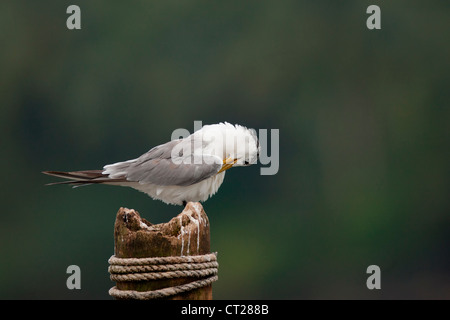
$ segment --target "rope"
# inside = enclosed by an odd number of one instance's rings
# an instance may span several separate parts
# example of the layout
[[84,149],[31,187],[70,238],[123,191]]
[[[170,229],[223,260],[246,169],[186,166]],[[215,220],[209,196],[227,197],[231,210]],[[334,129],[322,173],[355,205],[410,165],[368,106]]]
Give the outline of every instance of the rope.
[[158,290],[142,292],[138,291],[130,290],[118,290],[115,286],[109,290],[109,294],[114,297],[118,299],[126,299],[147,300],[154,299],[163,298],[180,293],[192,290],[209,285],[210,284],[218,279],[218,276],[215,276],[202,280],[195,281],[187,284],[173,287],[166,288]]
[[120,299],[133,299],[144,300],[162,298],[203,287],[208,285],[217,280],[218,266],[216,253],[212,253],[203,255],[174,257],[130,258],[119,258],[112,256],[108,261],[110,265],[108,269],[112,281],[120,282],[131,281],[144,281],[166,279],[185,277],[199,278],[203,278],[186,284],[150,291],[119,290],[116,286],[109,290],[109,294],[114,297]]

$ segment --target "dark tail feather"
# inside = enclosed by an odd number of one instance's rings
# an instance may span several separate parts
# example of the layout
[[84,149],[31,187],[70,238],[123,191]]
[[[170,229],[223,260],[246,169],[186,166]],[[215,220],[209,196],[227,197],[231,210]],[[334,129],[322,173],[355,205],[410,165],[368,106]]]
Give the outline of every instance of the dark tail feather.
[[103,175],[101,170],[86,170],[84,171],[65,172],[61,171],[43,171],[42,173],[52,176],[53,176],[75,180],[89,180],[98,178],[103,177],[108,177],[105,175]]
[[75,187],[92,184],[96,184],[116,182],[123,182],[127,180],[125,178],[121,179],[111,179],[106,175],[102,173],[102,170],[87,170],[83,171],[66,172],[58,171],[44,171],[41,173],[48,175],[68,179],[67,181],[57,182],[46,184],[47,185],[70,184]]
[[[94,184],[90,181],[88,182],[87,180],[85,181],[67,180],[67,181],[56,182],[50,183],[45,184],[45,186],[59,185],[68,184],[73,186],[73,188]],[[99,183],[101,182],[96,182]]]

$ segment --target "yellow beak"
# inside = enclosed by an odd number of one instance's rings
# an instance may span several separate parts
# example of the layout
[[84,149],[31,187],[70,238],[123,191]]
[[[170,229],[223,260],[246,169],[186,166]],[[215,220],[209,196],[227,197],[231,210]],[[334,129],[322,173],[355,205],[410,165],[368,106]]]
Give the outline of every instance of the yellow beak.
[[222,168],[217,172],[220,173],[231,168],[237,161],[237,159],[233,159],[233,160],[230,158],[226,158],[228,159],[223,160],[223,164]]

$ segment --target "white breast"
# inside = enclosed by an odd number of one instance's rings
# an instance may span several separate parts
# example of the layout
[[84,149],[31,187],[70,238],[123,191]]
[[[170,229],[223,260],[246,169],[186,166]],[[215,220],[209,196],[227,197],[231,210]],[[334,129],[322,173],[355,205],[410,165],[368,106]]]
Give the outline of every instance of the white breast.
[[154,199],[158,199],[168,204],[182,205],[184,201],[188,202],[191,201],[193,202],[204,201],[217,192],[225,177],[225,171],[190,186],[159,186],[152,184],[141,184],[137,182],[130,182],[125,185],[146,193]]

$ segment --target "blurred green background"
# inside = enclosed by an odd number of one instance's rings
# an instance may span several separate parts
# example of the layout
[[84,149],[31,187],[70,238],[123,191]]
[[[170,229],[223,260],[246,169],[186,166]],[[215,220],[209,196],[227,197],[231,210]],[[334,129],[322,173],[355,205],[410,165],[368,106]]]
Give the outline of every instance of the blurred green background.
[[[137,209],[142,216],[154,223],[166,222],[181,211],[181,207],[168,206],[132,189],[102,186],[73,189],[66,186],[45,187],[55,180],[39,173],[44,170],[100,169],[105,164],[135,158],[156,145],[168,141],[174,128],[193,130],[194,119],[207,124],[227,121],[258,129],[280,129],[280,171],[274,176],[260,176],[260,165],[229,170],[219,193],[203,204],[211,223],[211,246],[219,255],[219,281],[213,285],[215,299],[450,299],[450,137],[449,133],[450,113],[450,4],[446,1],[180,1],[1,1],[0,8],[0,122],[2,182],[0,186],[3,207],[0,217],[0,299],[109,299],[108,259],[114,252],[113,228],[116,213],[120,206]],[[72,3],[81,7],[82,30],[66,29],[66,8]],[[366,29],[366,8],[371,4],[380,5],[382,30]],[[381,290],[366,289],[366,268],[373,263],[381,268]],[[66,268],[73,263],[81,267],[81,290],[68,291]]]

